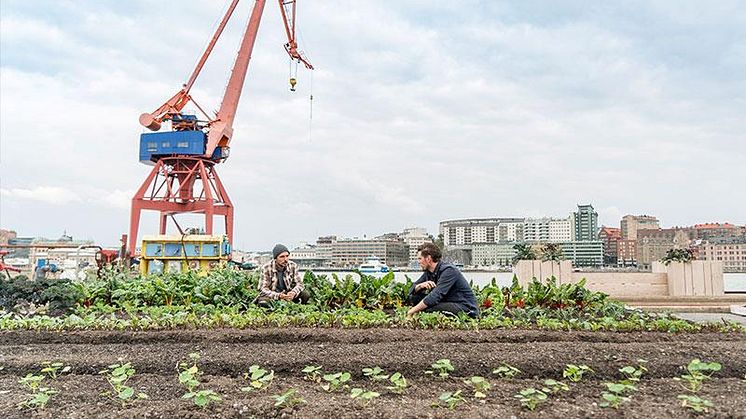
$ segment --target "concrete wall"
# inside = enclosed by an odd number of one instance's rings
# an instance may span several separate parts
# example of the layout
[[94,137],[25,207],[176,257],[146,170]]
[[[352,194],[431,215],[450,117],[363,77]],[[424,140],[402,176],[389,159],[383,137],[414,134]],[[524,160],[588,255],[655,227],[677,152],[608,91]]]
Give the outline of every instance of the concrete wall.
[[718,296],[724,295],[723,271],[722,262],[712,261],[693,261],[689,263],[672,263],[666,266],[658,262],[653,263],[653,272],[574,272],[570,261],[552,262],[544,262],[537,260],[523,260],[515,265],[513,271],[518,278],[520,284],[524,286],[533,278],[545,279],[554,276],[560,284],[577,282],[584,278],[589,289],[606,293],[615,298],[647,297]]
[[704,261],[696,260],[689,263],[673,262],[666,266],[659,262],[653,262],[652,267],[653,272],[659,272],[666,273],[668,280],[668,295],[673,296],[707,296],[724,295],[723,264],[721,261]]

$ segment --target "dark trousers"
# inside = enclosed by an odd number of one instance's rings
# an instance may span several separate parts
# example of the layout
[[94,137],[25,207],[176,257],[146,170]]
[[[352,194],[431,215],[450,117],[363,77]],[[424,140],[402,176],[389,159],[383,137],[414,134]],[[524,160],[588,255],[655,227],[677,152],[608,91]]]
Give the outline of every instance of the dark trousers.
[[[469,311],[465,309],[460,305],[456,303],[450,302],[441,302],[433,306],[428,306],[423,312],[440,312],[445,314],[458,315],[458,313],[463,312],[472,317],[475,317],[475,312],[474,314]],[[421,292],[410,295],[409,300],[410,305],[415,306],[425,298],[428,294]]]
[[[271,308],[273,301],[279,301],[269,297],[263,296],[258,296],[253,302],[263,308]],[[310,294],[307,290],[303,290],[291,301],[295,303],[306,304],[310,298]]]

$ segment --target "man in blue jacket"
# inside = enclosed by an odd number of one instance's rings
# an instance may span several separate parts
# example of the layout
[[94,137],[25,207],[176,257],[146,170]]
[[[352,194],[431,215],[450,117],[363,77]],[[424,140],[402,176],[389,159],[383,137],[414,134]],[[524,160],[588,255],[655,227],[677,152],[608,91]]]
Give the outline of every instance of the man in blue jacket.
[[433,243],[425,243],[418,248],[418,261],[424,273],[411,287],[409,293],[409,302],[414,306],[406,313],[409,318],[420,311],[431,312],[442,312],[456,315],[462,311],[471,317],[477,317],[479,312],[477,306],[476,299],[472,289],[460,271],[454,266],[441,260],[442,254],[439,248]]

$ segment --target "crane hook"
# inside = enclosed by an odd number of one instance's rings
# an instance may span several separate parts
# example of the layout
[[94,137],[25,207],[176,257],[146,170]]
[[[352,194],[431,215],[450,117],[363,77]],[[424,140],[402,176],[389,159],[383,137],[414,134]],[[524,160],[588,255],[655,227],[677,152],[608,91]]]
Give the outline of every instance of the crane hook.
[[296,91],[295,87],[297,83],[297,81],[295,77],[291,77],[289,80],[290,86],[290,91]]

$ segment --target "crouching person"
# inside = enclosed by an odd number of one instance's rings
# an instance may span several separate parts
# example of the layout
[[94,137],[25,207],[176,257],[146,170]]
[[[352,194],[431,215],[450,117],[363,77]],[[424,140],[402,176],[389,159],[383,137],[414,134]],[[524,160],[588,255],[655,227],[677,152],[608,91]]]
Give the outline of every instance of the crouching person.
[[303,280],[299,272],[297,264],[289,260],[289,253],[288,248],[281,244],[277,244],[273,249],[273,260],[263,266],[259,287],[260,294],[255,300],[256,305],[266,308],[271,308],[273,300],[280,300],[291,301],[297,303],[306,304],[310,298],[310,294],[304,288]]
[[406,314],[410,318],[415,314],[421,311],[428,312],[441,312],[454,315],[464,312],[471,317],[477,317],[479,313],[475,296],[469,284],[459,270],[451,264],[441,261],[441,251],[434,243],[425,243],[418,248],[418,261],[423,271],[422,275],[411,287],[409,293],[409,303],[414,306]]

